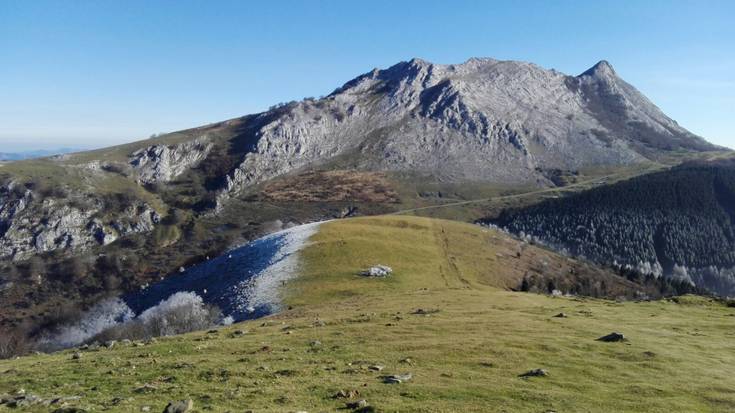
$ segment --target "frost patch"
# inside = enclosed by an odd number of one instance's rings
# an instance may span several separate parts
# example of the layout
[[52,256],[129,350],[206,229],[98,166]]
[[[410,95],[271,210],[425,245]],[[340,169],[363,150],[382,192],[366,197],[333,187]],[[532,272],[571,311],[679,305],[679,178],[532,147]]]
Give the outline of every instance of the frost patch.
[[276,252],[266,268],[235,286],[236,306],[239,311],[251,312],[258,308],[266,308],[270,312],[277,311],[280,306],[280,287],[298,274],[299,264],[297,252],[301,250],[311,236],[317,232],[318,226],[323,222],[317,222],[287,229],[270,235],[261,239],[266,240],[270,238],[281,237],[281,241]]
[[119,323],[123,323],[132,319],[135,315],[131,309],[119,298],[111,298],[103,301],[97,304],[84,315],[81,320],[74,324],[63,327],[57,332],[41,339],[40,343],[40,347],[49,351],[75,346],[89,339],[107,329],[114,326]]

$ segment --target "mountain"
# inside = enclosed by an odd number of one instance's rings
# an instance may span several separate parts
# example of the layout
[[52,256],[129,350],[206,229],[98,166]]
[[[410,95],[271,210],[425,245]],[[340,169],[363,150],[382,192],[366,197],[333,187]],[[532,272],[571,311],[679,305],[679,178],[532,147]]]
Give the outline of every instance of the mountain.
[[114,147],[47,158],[0,164],[0,324],[34,331],[77,317],[79,311],[108,296],[135,290],[223,253],[228,249],[288,225],[361,214],[387,213],[491,195],[537,190],[559,184],[558,176],[596,176],[597,171],[616,169],[638,171],[641,165],[661,165],[722,150],[680,127],[619,76],[605,61],[576,77],[522,62],[475,59],[456,65],[441,65],[415,59],[381,70],[373,70],[344,84],[326,97],[276,105],[268,111]]
[[528,63],[487,59],[471,59],[460,65],[438,65],[415,59],[382,70],[375,70],[350,81],[325,98],[288,104],[252,119],[252,148],[235,171],[228,176],[227,191],[232,192],[285,172],[317,163],[328,163],[338,156],[341,163],[355,169],[420,171],[448,181],[476,180],[510,183],[547,182],[542,170],[555,169],[569,170],[590,166],[630,164],[676,150],[704,151],[718,148],[680,127],[634,88],[618,77],[610,65],[603,61],[579,76],[569,76]]
[[724,296],[735,296],[735,161],[729,159],[717,161],[687,163],[668,170],[641,176],[625,181],[554,199],[549,199],[526,208],[506,210],[499,217],[485,221],[505,228],[525,238],[534,239],[558,249],[602,263],[629,269],[638,273],[682,279]]
[[[7,195],[0,209],[0,257],[22,258],[40,252],[102,244],[130,233],[150,231],[158,218],[168,212],[166,206],[189,210],[220,209],[231,199],[274,177],[315,168],[360,171],[412,172],[445,182],[475,181],[510,184],[553,185],[549,171],[634,164],[681,152],[720,150],[677,125],[640,93],[617,76],[608,62],[601,62],[579,76],[569,76],[528,63],[475,58],[459,65],[438,65],[415,59],[381,70],[375,70],[351,80],[326,97],[274,106],[270,111],[127,145],[44,161],[40,172],[22,165],[0,169]],[[110,192],[117,198],[123,191],[131,208],[111,208],[95,196],[84,209],[53,201],[54,211],[40,211],[31,206],[39,201],[38,190],[19,188],[23,185],[49,186],[54,191],[70,191],[78,199],[105,187],[111,179],[117,181]],[[173,188],[190,194],[153,202],[152,186]],[[112,226],[93,220],[94,214],[122,218],[124,222]],[[48,224],[30,216],[51,215]]]

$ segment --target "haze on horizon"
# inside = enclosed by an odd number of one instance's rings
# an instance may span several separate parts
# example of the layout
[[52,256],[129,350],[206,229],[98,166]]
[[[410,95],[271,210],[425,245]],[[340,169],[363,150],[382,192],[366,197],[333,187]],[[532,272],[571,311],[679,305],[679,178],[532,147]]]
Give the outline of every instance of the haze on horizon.
[[735,14],[735,3],[720,0],[699,4],[684,1],[654,2],[545,3],[537,0],[520,5],[513,2],[457,2],[448,10],[444,2],[373,2],[370,7],[334,1],[322,2],[319,8],[307,3],[249,4],[234,1],[211,4],[189,1],[173,3],[132,1],[123,3],[3,1],[0,10],[0,152],[67,147],[87,149],[147,138],[154,133],[169,132],[262,111],[275,103],[328,94],[339,85],[375,67],[383,68],[416,56],[435,63],[460,63],[473,56],[528,61],[575,76],[602,59],[610,61],[620,76],[635,86],[682,126],[718,145],[735,147]]

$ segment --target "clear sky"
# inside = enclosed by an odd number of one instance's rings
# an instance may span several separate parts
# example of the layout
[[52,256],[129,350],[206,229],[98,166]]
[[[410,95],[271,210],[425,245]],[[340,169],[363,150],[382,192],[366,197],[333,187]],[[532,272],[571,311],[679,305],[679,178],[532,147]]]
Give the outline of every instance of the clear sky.
[[603,58],[611,62],[620,76],[632,83],[683,126],[715,143],[735,148],[735,1],[506,1],[262,1],[68,1],[0,0],[0,152],[63,146],[97,147],[139,139],[158,132],[167,132],[261,111],[277,102],[327,94],[346,81],[369,70],[416,57],[439,63],[459,63],[472,56],[529,61],[570,74],[579,74]]

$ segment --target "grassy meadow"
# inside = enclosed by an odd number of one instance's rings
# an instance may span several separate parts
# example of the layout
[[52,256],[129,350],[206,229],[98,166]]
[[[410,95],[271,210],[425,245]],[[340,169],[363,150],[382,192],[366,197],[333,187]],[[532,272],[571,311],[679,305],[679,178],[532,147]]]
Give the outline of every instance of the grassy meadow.
[[[519,245],[502,234],[467,224],[413,217],[390,216],[341,220],[324,224],[301,254],[303,274],[285,286],[283,293],[287,309],[280,314],[211,331],[157,339],[156,343],[119,345],[109,349],[73,350],[0,361],[0,394],[24,391],[44,398],[80,396],[66,404],[90,411],[133,412],[146,408],[160,412],[169,401],[191,398],[196,412],[303,412],[352,411],[345,404],[363,398],[370,404],[361,411],[410,412],[735,412],[735,309],[701,296],[649,302],[619,302],[594,299],[554,297],[509,291],[526,267],[552,259],[551,253],[529,247],[516,259],[509,258]],[[379,263],[394,267],[389,278],[367,278],[357,275],[362,268]],[[411,380],[398,384],[383,384],[382,375],[411,373]],[[625,342],[607,343],[595,339],[616,330],[628,337]],[[547,370],[548,376],[524,378],[518,376],[536,367]],[[35,405],[22,410],[48,412],[57,407]],[[20,411],[0,405],[0,411]]]

